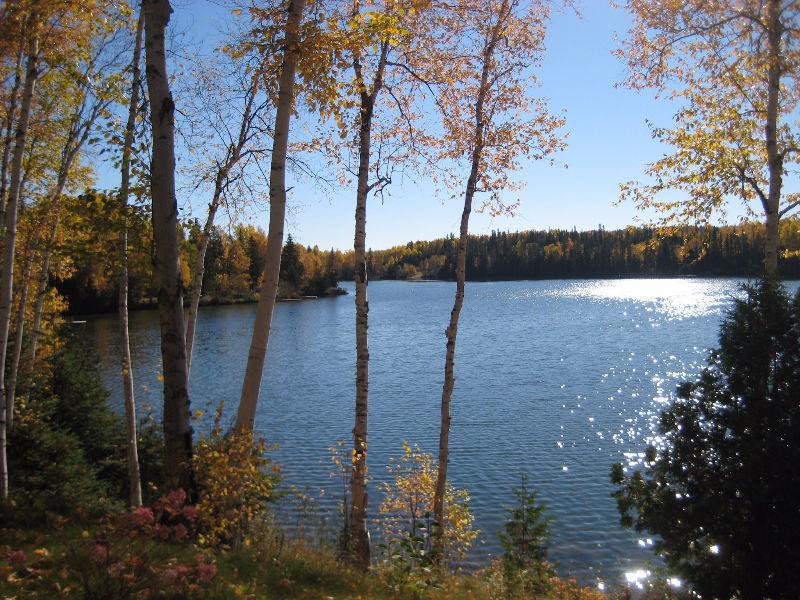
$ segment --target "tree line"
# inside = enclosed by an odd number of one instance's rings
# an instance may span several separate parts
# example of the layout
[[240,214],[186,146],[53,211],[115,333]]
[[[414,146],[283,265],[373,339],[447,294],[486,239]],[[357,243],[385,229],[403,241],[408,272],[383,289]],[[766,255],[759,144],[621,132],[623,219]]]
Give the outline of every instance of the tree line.
[[[70,208],[66,223],[72,234],[60,240],[53,251],[56,262],[69,261],[69,266],[53,275],[53,287],[71,315],[118,311],[119,280],[117,276],[119,261],[115,249],[118,243],[119,214],[114,196],[91,191],[79,197],[66,198],[65,202]],[[210,228],[203,264],[201,304],[256,302],[261,287],[267,236],[261,227],[248,224],[236,224],[230,227],[215,225]],[[288,238],[284,248],[285,259],[278,292],[278,298],[298,298],[304,296],[324,296],[337,293],[340,272],[345,271],[346,256],[344,252],[300,245]],[[129,305],[134,308],[156,307],[158,289],[152,262],[152,227],[143,206],[130,206],[126,218]],[[196,219],[191,219],[179,225],[180,276],[182,284],[190,295],[193,291],[193,266],[197,261],[198,243],[202,236],[202,227]]]
[[[763,269],[764,226],[756,222],[732,226],[686,227],[678,233],[664,234],[652,227],[643,226],[612,230],[571,231],[563,230],[508,232],[495,231],[488,235],[470,235],[468,243],[469,260],[466,265],[467,280],[497,280],[598,277],[705,276],[758,277]],[[71,256],[72,266],[62,277],[54,277],[54,285],[72,314],[116,311],[118,287],[111,266],[96,259],[110,254],[116,239],[102,218],[112,213],[101,194],[81,203],[82,221],[90,229],[61,243],[55,253]],[[267,234],[258,226],[238,224],[230,228],[212,226],[204,260],[201,304],[256,302],[262,279]],[[336,295],[340,280],[354,280],[353,251],[325,250],[295,243],[289,236],[283,248],[278,293],[279,298]],[[383,250],[366,251],[367,274],[372,280],[454,280],[457,242],[453,235],[438,240],[412,242]],[[136,219],[129,216],[129,294],[132,307],[155,307],[156,285],[149,257],[150,243],[149,222],[143,214]],[[780,225],[780,266],[785,278],[800,278],[800,222],[789,218]],[[195,261],[202,228],[196,218],[180,225],[180,251],[181,279],[186,289],[191,290],[190,265]]]
[[[733,226],[686,227],[666,235],[652,227],[629,227],[617,230],[568,231],[560,230],[508,232],[494,231],[488,235],[471,235],[468,240],[469,259],[466,264],[466,277],[470,280],[500,280],[587,277],[699,276],[725,276],[758,277],[763,271],[764,226],[758,222]],[[455,280],[457,240],[453,235],[428,242],[416,241],[383,250],[370,250],[367,254],[367,271],[373,279],[430,279]],[[800,277],[800,221],[789,219],[781,223],[779,264],[783,275],[790,278]],[[345,261],[342,277],[349,280],[349,261]]]

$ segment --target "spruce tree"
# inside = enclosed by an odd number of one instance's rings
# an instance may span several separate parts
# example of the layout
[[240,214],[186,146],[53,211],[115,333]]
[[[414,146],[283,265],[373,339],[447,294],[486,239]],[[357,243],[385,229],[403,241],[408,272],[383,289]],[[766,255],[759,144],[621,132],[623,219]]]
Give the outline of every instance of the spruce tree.
[[710,598],[800,598],[800,544],[800,515],[796,490],[800,488],[800,324],[800,293],[792,300],[778,283],[764,282],[745,288],[746,298],[738,300],[721,327],[719,350],[712,351],[700,379],[680,385],[676,401],[661,415],[660,432],[665,443],[662,448],[649,448],[644,468],[628,474],[620,463],[612,468],[612,482],[618,486],[615,495],[624,525],[658,536],[654,548],[667,564],[690,582],[697,593]]

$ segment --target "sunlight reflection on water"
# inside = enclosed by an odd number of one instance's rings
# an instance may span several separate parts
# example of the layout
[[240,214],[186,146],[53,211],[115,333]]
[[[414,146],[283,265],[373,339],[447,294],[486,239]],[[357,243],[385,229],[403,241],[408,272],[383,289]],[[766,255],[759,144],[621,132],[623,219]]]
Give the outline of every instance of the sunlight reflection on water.
[[577,282],[555,292],[555,296],[618,301],[634,301],[665,315],[672,319],[681,319],[702,316],[719,312],[723,307],[727,306],[734,295],[741,295],[732,290],[729,281],[720,280],[667,279],[624,279]]

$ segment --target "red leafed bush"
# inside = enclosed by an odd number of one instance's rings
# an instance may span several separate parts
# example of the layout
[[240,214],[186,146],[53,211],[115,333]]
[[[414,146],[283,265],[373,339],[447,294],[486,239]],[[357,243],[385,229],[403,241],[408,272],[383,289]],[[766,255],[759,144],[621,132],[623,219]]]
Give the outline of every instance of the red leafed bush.
[[71,557],[77,577],[87,599],[113,598],[123,600],[130,598],[149,598],[166,594],[174,596],[196,591],[212,583],[216,575],[216,565],[199,551],[191,560],[180,560],[175,555],[186,556],[186,547],[193,536],[193,526],[196,516],[196,507],[187,504],[184,490],[175,490],[161,498],[150,507],[141,507],[107,518],[93,535],[87,531],[83,534],[86,544],[74,550]]

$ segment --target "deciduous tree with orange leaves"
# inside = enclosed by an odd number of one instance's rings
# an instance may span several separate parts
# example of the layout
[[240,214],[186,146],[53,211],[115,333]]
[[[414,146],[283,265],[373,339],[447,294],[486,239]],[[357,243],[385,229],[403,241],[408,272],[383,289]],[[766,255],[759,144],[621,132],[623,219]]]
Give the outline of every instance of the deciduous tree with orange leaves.
[[764,271],[767,276],[777,276],[779,253],[778,221],[800,205],[800,194],[784,194],[783,185],[800,152],[792,114],[796,110],[800,88],[800,7],[792,0],[680,0],[656,3],[645,0],[630,0],[624,4],[635,23],[618,52],[630,67],[626,85],[634,89],[654,88],[663,97],[678,104],[672,127],[654,127],[654,137],[675,147],[675,151],[647,166],[648,181],[623,184],[621,198],[633,200],[639,208],[659,211],[661,226],[690,223],[709,224],[718,213],[724,213],[728,199],[739,198],[753,215],[752,202],[764,216],[766,231]]
[[441,417],[437,479],[433,504],[434,518],[438,528],[433,549],[440,555],[444,552],[445,500],[449,454],[450,405],[455,383],[454,366],[459,319],[464,300],[469,222],[476,194],[487,195],[480,208],[496,214],[513,211],[516,205],[503,198],[503,192],[517,188],[519,184],[511,179],[510,173],[519,168],[523,159],[545,159],[564,147],[563,118],[550,112],[546,101],[532,94],[538,84],[537,70],[545,54],[544,38],[551,8],[547,0],[493,0],[477,3],[466,0],[457,0],[440,13],[443,42],[432,54],[437,58],[431,63],[448,66],[437,75],[431,72],[430,80],[440,80],[438,102],[444,127],[443,141],[439,147],[439,159],[465,165],[468,173],[465,188],[456,261],[456,292],[446,334],[446,357],[441,402]]

